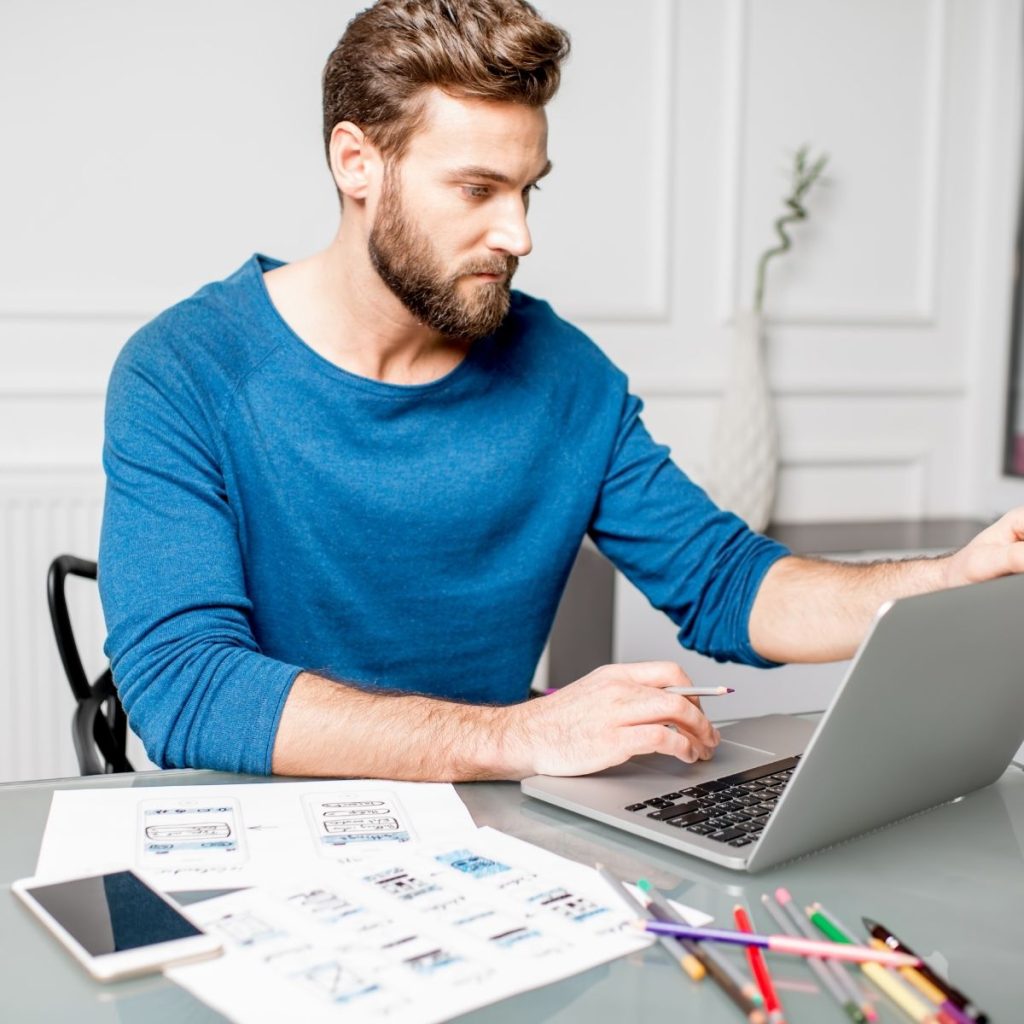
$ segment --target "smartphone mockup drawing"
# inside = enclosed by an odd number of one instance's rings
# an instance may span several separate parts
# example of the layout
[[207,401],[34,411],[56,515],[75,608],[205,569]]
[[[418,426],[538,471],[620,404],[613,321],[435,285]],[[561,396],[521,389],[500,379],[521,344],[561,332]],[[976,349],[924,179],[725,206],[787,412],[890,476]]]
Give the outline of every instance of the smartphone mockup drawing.
[[238,801],[234,798],[208,799],[198,797],[189,799],[156,799],[142,802],[139,807],[139,865],[143,870],[166,871],[184,868],[217,870],[234,868],[244,863],[247,859]]
[[12,883],[12,890],[86,969],[98,980],[105,981],[156,971],[168,965],[208,958],[219,954],[222,948],[219,940],[203,932],[174,904],[131,871],[118,872],[55,882],[41,882],[31,878]]

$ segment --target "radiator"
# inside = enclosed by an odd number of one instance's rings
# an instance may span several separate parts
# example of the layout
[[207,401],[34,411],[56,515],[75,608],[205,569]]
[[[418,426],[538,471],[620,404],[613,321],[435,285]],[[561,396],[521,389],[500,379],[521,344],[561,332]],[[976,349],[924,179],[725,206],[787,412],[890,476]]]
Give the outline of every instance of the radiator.
[[[90,559],[96,558],[102,505],[102,477],[77,467],[66,470],[8,471],[0,475],[0,633],[0,684],[5,712],[0,719],[0,782],[78,775],[71,735],[71,724],[74,702],[59,659],[47,609],[46,576],[49,564],[57,554],[69,553]],[[93,679],[106,664],[102,651],[104,628],[95,583],[71,578],[67,585],[71,616],[87,674]]]

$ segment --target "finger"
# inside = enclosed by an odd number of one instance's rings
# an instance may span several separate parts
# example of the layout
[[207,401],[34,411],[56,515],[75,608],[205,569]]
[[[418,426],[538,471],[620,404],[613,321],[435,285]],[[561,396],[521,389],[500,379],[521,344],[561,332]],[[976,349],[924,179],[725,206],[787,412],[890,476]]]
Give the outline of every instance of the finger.
[[652,691],[644,698],[631,701],[629,707],[631,713],[630,720],[633,724],[643,724],[655,722],[670,723],[685,731],[694,734],[704,745],[714,747],[717,743],[717,731],[705,715],[696,700],[662,691]]
[[989,545],[981,546],[971,551],[968,571],[970,580],[979,581],[1024,572],[1024,541],[1006,545]]
[[1024,540],[1024,506],[1019,506],[1008,511],[994,524],[983,532],[988,533],[998,531],[1002,537],[1019,541]]
[[693,736],[685,732],[679,732],[657,725],[639,725],[625,731],[627,748],[626,757],[655,753],[671,756],[687,763],[694,763],[708,758],[711,752]]
[[615,667],[621,670],[625,678],[641,685],[657,688],[662,688],[670,686],[693,686],[692,681],[680,665],[674,662],[666,661],[653,661],[649,662],[624,663]]

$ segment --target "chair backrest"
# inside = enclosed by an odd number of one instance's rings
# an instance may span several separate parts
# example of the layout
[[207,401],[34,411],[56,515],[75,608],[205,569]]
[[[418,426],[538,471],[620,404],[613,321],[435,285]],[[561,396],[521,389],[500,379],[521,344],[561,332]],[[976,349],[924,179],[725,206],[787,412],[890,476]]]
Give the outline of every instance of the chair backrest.
[[72,736],[81,774],[90,775],[134,771],[126,756],[127,719],[115,687],[109,667],[91,684],[86,675],[72,629],[65,590],[66,578],[71,575],[93,580],[97,578],[97,563],[68,555],[60,555],[49,566],[47,581],[48,604],[58,650],[62,664],[77,705],[72,718]]

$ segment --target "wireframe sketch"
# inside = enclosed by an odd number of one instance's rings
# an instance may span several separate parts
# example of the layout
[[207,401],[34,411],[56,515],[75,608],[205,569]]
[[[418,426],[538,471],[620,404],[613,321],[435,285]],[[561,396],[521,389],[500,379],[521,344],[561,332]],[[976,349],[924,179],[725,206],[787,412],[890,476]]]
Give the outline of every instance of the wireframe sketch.
[[240,809],[235,798],[218,797],[212,800],[197,798],[165,800],[156,799],[144,801],[139,806],[139,863],[144,868],[168,870],[235,868],[248,860]]
[[315,842],[322,855],[330,856],[333,851],[355,844],[403,843],[415,838],[409,817],[393,794],[384,790],[356,794],[322,795],[307,794],[303,799]]

